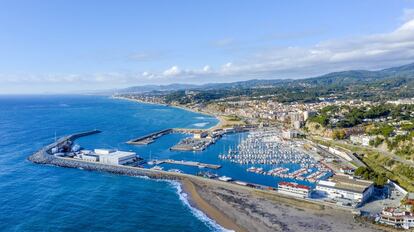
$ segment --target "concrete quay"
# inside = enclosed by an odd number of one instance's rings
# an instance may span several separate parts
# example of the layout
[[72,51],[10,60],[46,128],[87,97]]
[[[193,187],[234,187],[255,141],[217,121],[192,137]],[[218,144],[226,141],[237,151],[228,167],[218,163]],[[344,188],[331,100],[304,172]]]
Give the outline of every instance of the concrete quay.
[[200,133],[207,130],[196,129],[176,128],[170,128],[158,131],[139,137],[127,141],[127,144],[138,145],[146,145],[155,142],[155,140],[161,137],[162,136],[172,133],[182,133],[187,134]]
[[197,162],[193,161],[186,161],[182,160],[180,161],[169,159],[165,160],[158,160],[157,159],[156,164],[161,164],[165,163],[174,164],[180,165],[191,166],[202,168],[218,169],[221,168],[221,165],[210,164]]
[[158,138],[162,136],[173,132],[173,129],[169,128],[170,129],[167,129],[151,133],[150,134],[127,141],[127,144],[138,145],[145,145],[149,144],[153,142]]

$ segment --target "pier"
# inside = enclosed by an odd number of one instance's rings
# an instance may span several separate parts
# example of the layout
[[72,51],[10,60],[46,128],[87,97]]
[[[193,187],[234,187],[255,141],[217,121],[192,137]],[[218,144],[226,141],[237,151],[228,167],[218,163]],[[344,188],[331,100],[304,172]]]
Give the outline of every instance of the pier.
[[137,138],[132,139],[128,141],[127,140],[127,144],[138,145],[146,145],[155,142],[155,140],[165,135],[172,133],[181,133],[188,134],[199,133],[205,130],[196,129],[176,128],[169,128],[163,130],[154,132]]
[[170,129],[167,129],[155,132],[152,133],[144,136],[133,139],[128,141],[127,144],[138,145],[146,145],[152,143],[158,138],[164,135],[169,134],[173,132],[173,129],[169,128]]
[[164,164],[162,163],[175,164],[179,165],[192,166],[202,168],[218,169],[221,168],[221,165],[209,164],[192,161],[186,161],[182,160],[180,161],[169,159],[165,160],[158,160],[154,162],[157,164]]

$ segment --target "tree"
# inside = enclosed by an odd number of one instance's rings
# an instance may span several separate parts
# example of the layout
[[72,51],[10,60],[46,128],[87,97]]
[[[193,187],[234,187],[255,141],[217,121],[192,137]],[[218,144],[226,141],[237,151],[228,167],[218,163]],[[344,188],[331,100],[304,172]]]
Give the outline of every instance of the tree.
[[362,167],[359,167],[355,170],[354,175],[357,176],[362,176],[363,174],[364,173],[365,173],[367,169],[366,168],[361,166]]
[[334,130],[333,133],[333,139],[340,140],[344,139],[346,136],[346,134],[344,130]]

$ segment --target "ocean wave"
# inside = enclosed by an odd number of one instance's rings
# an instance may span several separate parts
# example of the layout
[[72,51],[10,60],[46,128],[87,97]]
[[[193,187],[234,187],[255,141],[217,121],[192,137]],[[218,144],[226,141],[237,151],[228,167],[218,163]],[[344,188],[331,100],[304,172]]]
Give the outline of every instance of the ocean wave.
[[200,120],[206,119],[206,118],[202,116],[198,116],[194,118]]
[[151,178],[147,176],[133,176],[140,179],[150,180]]
[[200,123],[196,123],[192,124],[193,126],[198,127],[204,127],[209,124],[207,123],[209,122],[202,122]]
[[176,190],[177,195],[178,194],[179,198],[184,205],[189,208],[192,214],[201,221],[214,231],[219,232],[235,232],[232,230],[228,230],[221,226],[213,220],[208,217],[208,216],[198,209],[191,206],[189,202],[187,193],[183,191],[180,183],[176,181],[168,181]]

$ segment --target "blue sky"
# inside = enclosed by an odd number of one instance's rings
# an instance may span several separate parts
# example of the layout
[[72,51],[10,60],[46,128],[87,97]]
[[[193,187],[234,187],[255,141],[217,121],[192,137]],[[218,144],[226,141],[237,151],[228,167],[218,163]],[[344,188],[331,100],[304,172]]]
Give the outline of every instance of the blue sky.
[[68,1],[2,0],[0,4],[0,93],[33,93],[78,91],[150,84],[228,82],[237,80],[283,78],[303,78],[340,70],[355,69],[377,69],[414,62],[414,0],[314,1],[162,1],[158,0],[144,1],[109,1],[74,0]]

